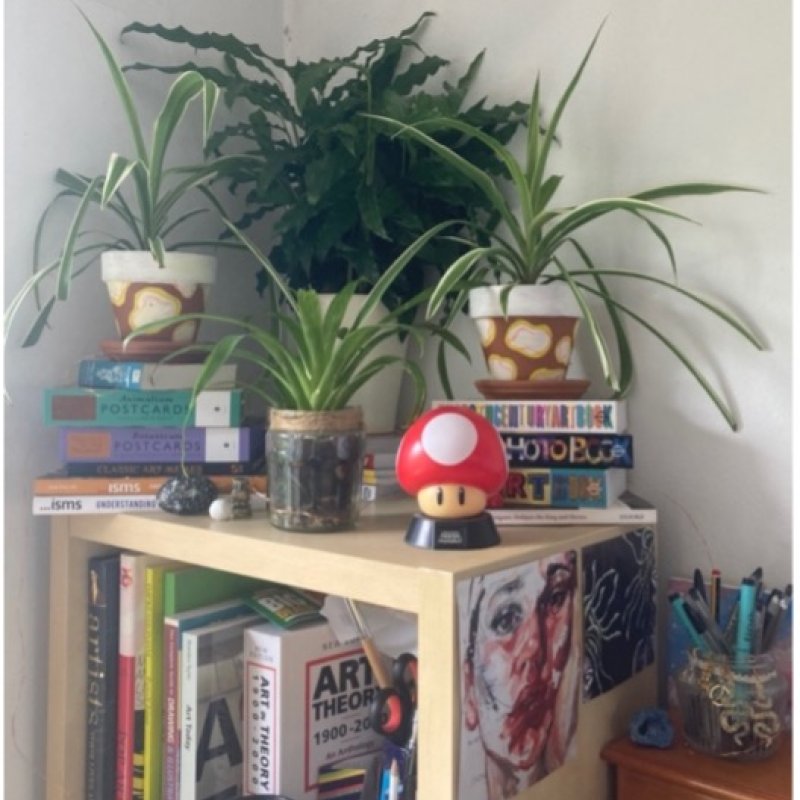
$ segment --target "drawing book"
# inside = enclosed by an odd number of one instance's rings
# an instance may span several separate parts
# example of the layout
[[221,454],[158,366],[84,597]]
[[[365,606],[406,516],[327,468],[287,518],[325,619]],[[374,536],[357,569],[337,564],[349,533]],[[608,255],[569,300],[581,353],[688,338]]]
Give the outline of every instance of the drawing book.
[[164,698],[163,719],[163,785],[162,800],[177,800],[179,795],[180,725],[181,635],[186,631],[203,627],[216,622],[253,614],[252,609],[245,601],[234,599],[190,609],[186,611],[165,615],[164,624],[163,669]]

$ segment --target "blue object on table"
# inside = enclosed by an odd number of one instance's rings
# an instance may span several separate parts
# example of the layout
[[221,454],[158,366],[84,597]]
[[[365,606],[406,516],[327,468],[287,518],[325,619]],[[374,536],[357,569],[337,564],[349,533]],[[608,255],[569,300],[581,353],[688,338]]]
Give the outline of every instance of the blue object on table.
[[637,712],[632,716],[629,726],[629,736],[632,742],[640,745],[665,749],[671,746],[674,738],[674,730],[667,714],[662,708],[646,708]]

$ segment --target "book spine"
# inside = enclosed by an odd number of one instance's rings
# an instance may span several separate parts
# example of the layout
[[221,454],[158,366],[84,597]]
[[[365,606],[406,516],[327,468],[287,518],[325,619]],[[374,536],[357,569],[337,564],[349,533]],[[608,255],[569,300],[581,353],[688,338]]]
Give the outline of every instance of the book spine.
[[[191,389],[203,366],[202,364],[160,364],[149,362],[125,362],[108,359],[85,359],[80,362],[78,369],[78,386],[88,388],[103,388],[132,390],[173,389]],[[235,365],[222,365],[209,382],[208,388],[226,388],[235,382],[236,372]]]
[[629,469],[633,467],[633,436],[626,434],[594,435],[564,434],[540,434],[500,433],[504,445],[509,465],[513,468],[557,468],[561,467],[574,468],[620,468]]
[[[54,477],[44,476],[34,479],[33,490],[35,495],[124,495],[147,495],[156,494],[166,481],[170,480],[170,476],[146,476],[139,478],[86,477],[82,478],[70,477]],[[231,493],[233,484],[233,476],[206,476],[221,493]],[[266,492],[266,475],[240,476],[248,480],[251,490]]]
[[626,471],[613,469],[557,469],[511,469],[502,492],[504,502],[535,506],[570,507],[583,506],[593,508],[604,508],[619,497],[625,487]]
[[253,646],[254,640],[251,636],[258,637],[258,628],[244,632],[244,707],[242,739],[245,753],[243,784],[244,792],[250,794],[268,794],[277,792],[280,780],[278,751],[279,743],[276,738],[278,728],[279,678],[277,668],[263,662]]
[[72,495],[68,496],[52,495],[34,496],[32,502],[32,514],[37,515],[90,514],[116,514],[130,512],[150,512],[159,510],[155,494],[145,495],[112,496],[108,495]]
[[163,732],[164,752],[163,800],[178,800],[178,746],[180,710],[178,706],[179,698],[179,686],[178,641],[180,634],[177,624],[169,624],[165,622],[164,629],[163,673],[164,691],[164,728]]
[[[112,514],[160,511],[156,494],[140,494],[138,495],[35,495],[32,501],[32,514],[37,515],[47,516],[83,514]],[[250,495],[250,505],[253,510],[263,510],[266,505],[266,497],[257,491]],[[224,492],[221,496],[228,496]]]
[[265,471],[265,459],[261,457],[248,462],[187,463],[185,464],[156,462],[145,463],[75,462],[64,462],[64,471],[68,477],[122,477],[126,478],[150,476],[200,475],[241,476],[255,475]]
[[116,768],[117,712],[119,633],[119,555],[93,558],[89,560],[88,607],[86,760],[86,800],[107,800],[115,795],[116,788]]
[[626,426],[626,417],[624,401],[561,401],[557,400],[537,401],[478,401],[466,400],[444,401],[433,401],[433,407],[452,405],[468,408],[485,417],[501,432],[578,433],[624,433]]
[[161,667],[163,631],[163,568],[156,566],[146,568],[145,577],[145,651],[144,674],[144,800],[159,800],[161,787],[161,745],[162,691],[160,667]]
[[123,553],[120,558],[120,616],[117,743],[117,779],[115,800],[133,800],[133,761],[135,718],[135,689],[136,667],[136,578],[135,558],[129,554]]
[[181,684],[180,693],[181,715],[181,729],[179,771],[179,800],[199,800],[195,797],[196,775],[196,754],[198,730],[197,685],[197,638],[188,636],[182,639],[181,650]]
[[44,423],[49,426],[66,425],[85,427],[108,426],[118,427],[153,426],[235,427],[242,424],[242,395],[239,389],[201,391],[192,405],[192,390],[152,390],[148,391],[105,389],[69,388],[65,389],[44,389]]
[[111,360],[93,359],[85,359],[80,362],[78,370],[78,383],[79,387],[97,388],[137,389],[141,387],[141,383],[144,365],[142,362],[120,362]]
[[59,457],[62,462],[78,463],[83,462],[141,463],[164,462],[170,463],[245,462],[263,456],[265,448],[265,426],[221,427],[156,427],[128,426],[123,427],[81,428],[62,427],[59,431]]
[[546,508],[514,509],[508,508],[488,509],[497,525],[506,526],[540,525],[623,524],[654,524],[658,521],[656,509],[635,509],[623,506],[604,508],[578,508],[570,509]]

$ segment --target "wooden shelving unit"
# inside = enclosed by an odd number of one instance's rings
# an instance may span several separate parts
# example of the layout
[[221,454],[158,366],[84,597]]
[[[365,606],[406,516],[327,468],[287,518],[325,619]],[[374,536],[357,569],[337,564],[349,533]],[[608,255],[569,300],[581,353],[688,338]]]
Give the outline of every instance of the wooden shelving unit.
[[[625,527],[503,528],[500,546],[464,552],[431,552],[407,546],[402,539],[413,506],[403,501],[373,505],[363,514],[356,532],[311,534],[285,532],[271,527],[262,513],[249,520],[218,522],[202,517],[180,517],[162,514],[64,516],[52,520],[47,773],[47,800],[83,800],[85,705],[85,592],[88,557],[112,549],[132,550],[347,597],[417,614],[419,650],[419,800],[457,800],[456,778],[458,765],[459,694],[455,586],[460,579],[536,559],[558,549],[582,546],[618,535]],[[612,723],[595,727],[591,769],[596,771],[601,745],[622,731],[628,717],[621,716],[627,701],[605,701],[614,711]],[[648,668],[632,680],[630,708],[654,700],[655,668]],[[538,797],[536,785],[524,797]]]

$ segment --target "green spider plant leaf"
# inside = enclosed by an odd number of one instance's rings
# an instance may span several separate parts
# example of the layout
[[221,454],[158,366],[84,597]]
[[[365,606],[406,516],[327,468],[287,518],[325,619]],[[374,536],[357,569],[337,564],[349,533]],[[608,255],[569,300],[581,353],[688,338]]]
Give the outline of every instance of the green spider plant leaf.
[[178,124],[183,117],[190,102],[204,91],[205,80],[197,72],[187,72],[180,76],[171,86],[163,106],[154,124],[151,154],[148,162],[148,182],[151,205],[155,207],[159,192],[165,154],[173,134]]
[[122,104],[133,139],[138,159],[143,162],[147,161],[147,151],[138,116],[130,89],[123,72],[102,36],[82,10],[78,9],[92,32],[100,47],[108,67],[119,98]]
[[69,289],[72,276],[73,253],[83,219],[101,184],[101,179],[97,177],[90,181],[81,199],[68,229],[58,268],[56,297],[60,300],[65,300],[69,295]]
[[100,202],[101,207],[105,208],[117,192],[119,188],[129,175],[138,162],[130,160],[115,153],[111,153],[102,186],[102,190]]

